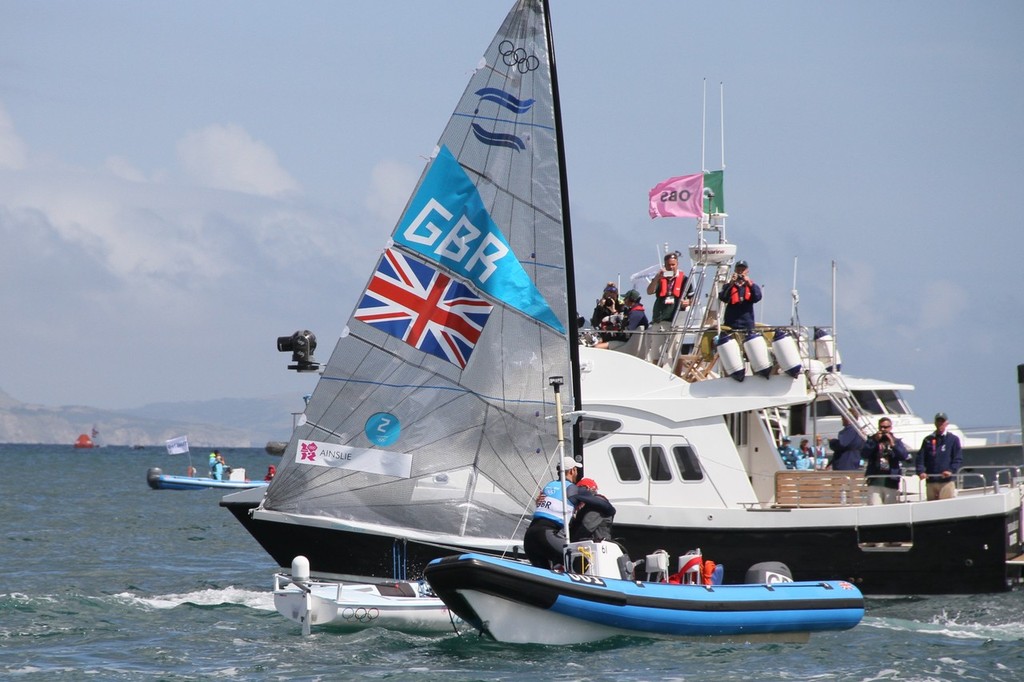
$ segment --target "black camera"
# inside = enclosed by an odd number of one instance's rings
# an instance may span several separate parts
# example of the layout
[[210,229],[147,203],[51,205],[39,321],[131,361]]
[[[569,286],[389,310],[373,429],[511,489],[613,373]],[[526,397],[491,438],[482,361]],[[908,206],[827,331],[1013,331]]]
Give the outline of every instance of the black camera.
[[277,349],[281,352],[291,352],[294,365],[289,365],[288,369],[303,372],[318,371],[320,366],[313,356],[317,344],[315,335],[310,330],[303,330],[294,332],[291,336],[277,337]]

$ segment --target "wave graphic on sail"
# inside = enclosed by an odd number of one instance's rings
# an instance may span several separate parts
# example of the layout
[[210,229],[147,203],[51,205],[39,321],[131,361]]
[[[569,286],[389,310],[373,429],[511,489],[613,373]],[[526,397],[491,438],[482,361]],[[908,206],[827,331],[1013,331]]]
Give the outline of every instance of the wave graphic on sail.
[[[557,439],[551,376],[572,377],[570,330],[571,255],[565,228],[563,177],[546,10],[543,0],[520,0],[507,15],[457,104],[406,207],[377,262],[305,409],[304,422],[296,427],[275,478],[252,518],[291,524],[368,529],[371,534],[402,540],[432,538],[440,545],[461,537],[470,545],[492,540],[518,544],[523,528],[519,520],[549,476]],[[562,398],[573,405],[572,382],[566,382]]]

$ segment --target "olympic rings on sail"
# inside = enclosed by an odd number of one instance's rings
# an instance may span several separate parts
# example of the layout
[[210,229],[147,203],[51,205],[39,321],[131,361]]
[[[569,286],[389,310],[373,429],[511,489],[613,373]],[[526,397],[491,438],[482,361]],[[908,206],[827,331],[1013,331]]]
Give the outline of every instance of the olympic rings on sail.
[[505,65],[510,67],[515,66],[520,73],[526,73],[537,69],[540,65],[539,59],[533,55],[527,55],[525,49],[521,48],[516,48],[512,42],[504,39],[499,45],[499,51],[502,56]]

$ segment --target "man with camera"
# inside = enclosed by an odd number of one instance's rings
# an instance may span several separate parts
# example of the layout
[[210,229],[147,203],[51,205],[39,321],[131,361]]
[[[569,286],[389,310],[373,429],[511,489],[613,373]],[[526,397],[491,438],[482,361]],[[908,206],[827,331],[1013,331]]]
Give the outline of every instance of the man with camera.
[[719,300],[727,305],[723,317],[723,324],[734,330],[749,331],[753,330],[755,324],[754,305],[762,299],[761,287],[750,279],[748,272],[748,265],[746,261],[740,260],[735,264],[733,276],[723,287],[719,294]]
[[675,251],[664,255],[663,267],[649,284],[646,293],[656,296],[651,319],[653,324],[664,322],[671,324],[678,309],[688,307],[691,302],[686,296],[686,290],[687,276],[678,269],[678,255]]
[[902,441],[892,433],[892,421],[885,416],[878,420],[878,431],[867,439],[861,451],[861,458],[866,461],[865,474],[869,490],[868,505],[889,504],[897,503],[900,482],[902,475],[902,463],[909,460],[909,452]]

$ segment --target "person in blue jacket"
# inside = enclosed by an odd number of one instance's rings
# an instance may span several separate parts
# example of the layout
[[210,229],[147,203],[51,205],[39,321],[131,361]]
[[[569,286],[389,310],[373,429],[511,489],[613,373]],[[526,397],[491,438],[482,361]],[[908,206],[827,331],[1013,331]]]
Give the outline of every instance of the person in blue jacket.
[[719,300],[727,305],[723,317],[723,324],[734,330],[751,331],[755,325],[754,305],[762,299],[761,287],[750,279],[748,272],[748,265],[746,261],[740,260],[735,264],[733,276],[722,288],[719,294]]
[[889,504],[897,502],[900,481],[902,477],[902,463],[910,459],[910,454],[902,441],[892,433],[892,421],[886,417],[881,417],[878,423],[878,431],[867,440],[861,451],[861,456],[866,462],[865,474],[869,492],[868,505]]
[[865,440],[856,427],[847,417],[843,416],[842,421],[843,426],[836,437],[829,441],[829,447],[834,451],[827,467],[835,471],[852,471],[861,469],[861,450],[865,444]]
[[787,469],[796,469],[799,456],[798,450],[791,445],[791,439],[787,436],[782,439],[782,444],[779,448],[779,454],[783,462]]
[[956,435],[947,432],[948,419],[946,414],[941,412],[935,415],[934,423],[936,428],[934,432],[924,438],[916,459],[915,469],[920,478],[927,480],[927,500],[951,499],[957,495],[954,477],[962,466],[962,450],[960,440]]

